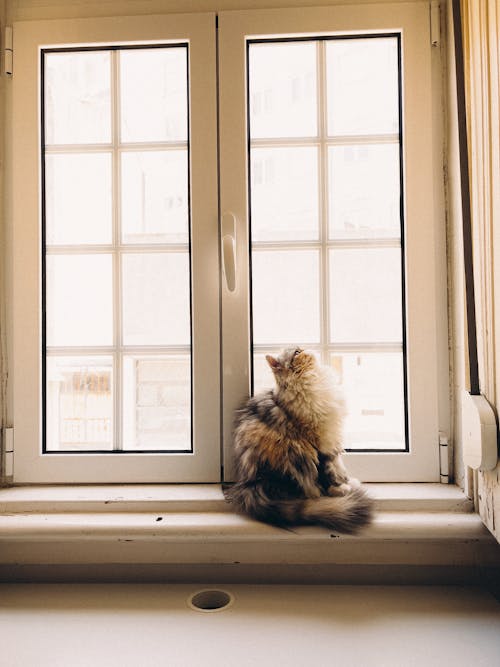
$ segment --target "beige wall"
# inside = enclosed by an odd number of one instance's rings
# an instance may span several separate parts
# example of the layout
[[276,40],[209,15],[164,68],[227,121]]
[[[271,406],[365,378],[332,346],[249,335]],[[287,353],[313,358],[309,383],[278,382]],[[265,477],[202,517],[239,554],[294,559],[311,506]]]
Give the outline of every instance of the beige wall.
[[[467,18],[464,40],[466,54],[466,78],[470,78],[467,93],[472,212],[475,272],[476,308],[478,323],[478,348],[481,391],[497,411],[500,400],[500,326],[495,324],[500,312],[500,296],[494,288],[499,279],[500,237],[500,209],[498,179],[499,171],[498,157],[500,146],[498,135],[499,115],[498,73],[498,33],[481,34],[480,26],[485,27],[499,10],[497,0],[485,0],[481,2],[467,0],[462,2],[463,13]],[[500,465],[493,471],[472,474],[462,463],[460,399],[467,387],[466,370],[463,263],[462,248],[460,187],[458,165],[458,131],[456,121],[456,91],[454,83],[455,62],[453,50],[451,0],[447,0],[447,25],[449,36],[447,52],[447,87],[448,93],[447,158],[448,168],[447,193],[448,226],[451,357],[453,377],[453,416],[457,482],[467,485],[473,479],[477,505],[484,522],[500,541]],[[499,14],[493,22],[498,27]]]
[[[108,0],[98,1],[76,0],[4,0],[8,6],[9,21],[16,21],[40,19],[71,17],[84,17],[165,13],[187,13],[209,11],[218,11],[236,9],[253,9],[313,6],[329,6],[339,4],[359,4],[360,0]],[[361,0],[366,4],[380,2],[380,0]],[[394,2],[403,2],[406,0],[390,0]]]
[[[4,250],[6,246],[5,229],[5,192],[4,181],[6,160],[5,149],[5,134],[6,130],[5,115],[5,89],[7,82],[5,76],[0,75],[0,440],[2,436],[2,430],[7,420],[7,363],[6,318],[5,311],[6,307],[5,254]],[[0,0],[0,25],[2,32],[0,39],[0,44],[3,51],[3,27],[5,23],[6,4],[5,0]],[[2,475],[3,459],[0,455],[0,480]]]

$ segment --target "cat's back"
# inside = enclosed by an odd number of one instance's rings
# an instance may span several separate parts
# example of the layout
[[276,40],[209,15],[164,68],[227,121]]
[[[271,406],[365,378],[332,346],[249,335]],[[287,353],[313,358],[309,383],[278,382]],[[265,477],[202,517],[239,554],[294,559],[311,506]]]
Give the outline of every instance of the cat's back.
[[246,425],[259,423],[271,428],[282,424],[283,420],[282,411],[278,404],[273,390],[267,390],[247,399],[237,412],[235,420],[235,427],[236,431],[243,429]]

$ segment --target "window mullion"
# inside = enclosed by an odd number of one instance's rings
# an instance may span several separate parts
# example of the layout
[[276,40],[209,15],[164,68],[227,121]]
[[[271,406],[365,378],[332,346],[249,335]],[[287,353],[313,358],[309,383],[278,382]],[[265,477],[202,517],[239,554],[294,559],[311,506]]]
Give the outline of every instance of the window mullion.
[[119,88],[120,74],[120,50],[112,50],[111,55],[111,109],[112,155],[113,168],[112,173],[112,220],[113,230],[112,234],[113,252],[113,326],[114,348],[113,356],[114,364],[113,380],[114,384],[114,450],[122,450],[122,420],[121,416],[122,394],[122,328],[121,324],[122,316],[121,281],[121,253],[119,249],[121,245],[120,226],[121,177],[120,162],[120,94]]
[[320,337],[320,344],[322,363],[329,364],[327,348],[330,338],[329,324],[330,320],[329,315],[328,273],[329,269],[328,246],[328,148],[327,140],[328,136],[326,94],[326,60],[325,43],[322,39],[317,41],[317,85],[318,97],[317,101],[318,115],[319,153],[318,157],[319,211],[321,252],[320,263],[320,320],[321,324]]

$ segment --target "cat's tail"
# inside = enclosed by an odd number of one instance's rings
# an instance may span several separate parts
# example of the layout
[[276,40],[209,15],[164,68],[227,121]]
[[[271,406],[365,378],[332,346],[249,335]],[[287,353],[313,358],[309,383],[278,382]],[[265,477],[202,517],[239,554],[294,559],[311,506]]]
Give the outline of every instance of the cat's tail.
[[259,484],[248,485],[239,483],[226,490],[226,498],[240,511],[262,521],[278,525],[320,524],[336,532],[352,534],[369,524],[373,518],[374,506],[373,500],[358,486],[343,496],[324,496],[314,499],[270,499]]
[[362,488],[357,487],[345,495],[333,497],[325,496],[315,499],[304,500],[300,513],[300,517],[304,523],[321,524],[335,531],[352,534],[368,524],[372,521],[374,509],[373,501]]

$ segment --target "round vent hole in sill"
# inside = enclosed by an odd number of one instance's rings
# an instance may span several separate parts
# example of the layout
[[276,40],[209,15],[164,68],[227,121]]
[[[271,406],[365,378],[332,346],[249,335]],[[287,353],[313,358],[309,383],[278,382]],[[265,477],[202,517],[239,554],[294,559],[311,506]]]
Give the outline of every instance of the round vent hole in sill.
[[194,611],[209,612],[213,612],[222,611],[229,608],[232,604],[234,600],[233,595],[226,591],[215,589],[208,589],[199,591],[188,598],[188,604]]

